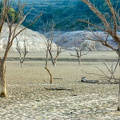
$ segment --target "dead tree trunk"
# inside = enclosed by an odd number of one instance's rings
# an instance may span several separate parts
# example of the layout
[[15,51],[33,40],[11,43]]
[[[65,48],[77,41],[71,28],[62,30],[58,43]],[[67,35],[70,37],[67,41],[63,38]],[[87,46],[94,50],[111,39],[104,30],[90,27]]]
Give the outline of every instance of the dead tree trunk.
[[[5,63],[10,49],[12,45],[15,38],[22,32],[27,28],[34,24],[36,21],[41,15],[41,14],[34,19],[36,20],[32,20],[34,21],[26,27],[22,28],[21,30],[17,30],[18,28],[23,22],[26,18],[29,13],[30,13],[31,9],[30,10],[26,15],[23,14],[23,10],[25,6],[26,5],[22,4],[20,6],[20,3],[19,5],[20,1],[19,2],[17,7],[19,8],[17,15],[18,13],[18,15],[11,20],[8,14],[9,14],[10,7],[11,9],[12,7],[12,3],[11,5],[9,0],[4,0],[0,1],[2,2],[4,6],[2,12],[0,14],[0,36],[2,31],[1,31],[3,26],[6,21],[8,26],[8,34],[6,34],[6,38],[7,36],[6,40],[7,44],[4,54],[3,52],[3,56],[1,60],[0,58],[0,96],[5,97],[7,96],[6,87],[5,73],[6,73]],[[18,22],[15,23],[17,24],[14,24],[15,22],[18,17],[19,16],[20,16]]]
[[79,66],[82,66],[81,61],[81,56],[79,56],[78,59]]
[[52,75],[50,71],[46,66],[45,68],[49,74],[50,76],[50,84],[52,84],[53,80],[53,79]]
[[120,78],[119,81],[119,85],[118,98],[118,106],[117,110],[120,111]]
[[47,46],[46,55],[46,59],[45,68],[50,76],[50,84],[52,84],[53,80],[52,74],[51,73],[49,69],[48,68],[48,55],[49,49],[49,45]]
[[[119,80],[119,84],[118,97],[118,106],[117,110],[120,111],[120,77]],[[120,68],[120,45],[119,48],[117,52],[119,61],[119,70]]]
[[81,62],[81,58],[82,54],[81,55],[81,50],[78,51],[76,48],[76,52],[78,60],[79,65],[82,66]]
[[56,65],[59,55],[61,52],[61,47],[60,47],[56,44],[57,47],[56,56],[54,60],[54,67],[56,67]]
[[6,87],[6,83],[5,76],[6,70],[4,62],[0,59],[0,97],[6,97],[7,96]]
[[[51,57],[52,64],[54,67],[54,61],[53,56],[51,50],[52,49],[47,50],[49,51],[50,59]],[[50,46],[51,46],[51,45],[50,44]]]

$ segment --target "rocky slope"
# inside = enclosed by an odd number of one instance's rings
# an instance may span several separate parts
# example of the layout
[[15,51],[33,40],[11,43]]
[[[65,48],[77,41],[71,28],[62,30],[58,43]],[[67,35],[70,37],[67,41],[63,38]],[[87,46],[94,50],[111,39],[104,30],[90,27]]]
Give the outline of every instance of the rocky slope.
[[[12,46],[10,50],[12,52],[17,52],[16,48],[17,44],[17,41],[19,41],[19,46],[22,51],[24,48],[24,40],[28,51],[30,52],[34,52],[45,51],[46,47],[46,37],[50,38],[49,37],[49,34],[44,36],[44,35],[37,32],[33,31],[29,29],[27,29],[24,31],[15,38]],[[67,49],[75,50],[74,49],[74,48],[77,44],[78,47],[84,40],[89,40],[87,39],[92,38],[96,40],[97,40],[97,38],[92,32],[86,31],[73,31],[67,32],[62,31],[58,32],[54,32],[54,42],[52,47],[52,51],[53,50],[57,49],[55,43],[62,47],[62,48]],[[0,51],[4,51],[6,47],[7,43],[8,33],[9,31],[6,23],[3,28],[2,33],[0,37]],[[95,42],[95,46],[96,50],[110,50],[109,48],[105,47],[100,43],[99,42]],[[103,40],[105,40],[107,35],[103,32],[94,32]],[[114,47],[115,49],[117,46],[114,40],[109,36],[108,39],[108,43]],[[24,27],[22,26],[21,25],[18,29],[18,31]],[[120,33],[117,34],[120,35]]]
[[[59,37],[55,37],[57,38],[53,41],[57,43],[64,48],[71,49],[75,49],[73,48],[77,45],[78,46],[85,40],[89,40],[87,39],[91,38],[89,39],[94,38],[92,39],[97,40],[97,38],[92,32],[86,31],[70,31],[72,32],[57,33],[60,34]],[[110,50],[110,49],[104,46],[100,43],[99,42],[95,42],[96,51],[97,50]],[[103,40],[107,40],[106,39],[107,34],[103,32],[99,32],[99,31],[97,32],[93,32],[96,34]],[[109,36],[108,39],[108,43],[114,47],[115,49],[117,46],[114,40]],[[118,33],[119,34],[120,36],[120,33]]]
[[[17,41],[19,41],[19,46],[22,51],[24,47],[24,40],[26,45],[26,46],[29,52],[34,52],[45,51],[46,47],[46,41],[45,36],[37,32],[33,31],[29,29],[26,29],[26,30],[22,32],[22,33],[17,36],[18,37],[14,39],[13,44],[10,50],[12,52],[16,52]],[[7,24],[5,24],[2,31],[0,38],[0,51],[4,51],[6,47],[7,43],[9,28],[8,30]],[[24,26],[20,26],[18,29],[18,31],[22,29],[23,27]],[[55,48],[55,44],[53,42],[53,49]]]

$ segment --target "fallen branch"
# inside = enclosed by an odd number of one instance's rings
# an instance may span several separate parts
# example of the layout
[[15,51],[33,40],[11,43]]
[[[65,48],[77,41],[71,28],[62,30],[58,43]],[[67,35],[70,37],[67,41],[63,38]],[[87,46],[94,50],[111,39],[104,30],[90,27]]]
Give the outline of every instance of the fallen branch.
[[61,79],[62,81],[62,78],[52,78],[55,79]]
[[73,91],[73,89],[69,88],[60,87],[52,88],[47,88],[45,87],[46,90],[69,90]]

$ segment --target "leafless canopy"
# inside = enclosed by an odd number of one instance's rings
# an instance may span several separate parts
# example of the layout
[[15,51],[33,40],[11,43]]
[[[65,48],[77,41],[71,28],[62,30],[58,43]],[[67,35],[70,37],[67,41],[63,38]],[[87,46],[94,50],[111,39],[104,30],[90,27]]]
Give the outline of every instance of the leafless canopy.
[[[3,4],[4,2],[4,5],[3,10],[0,17],[1,18],[0,21],[0,30],[2,30],[3,25],[5,22],[6,21],[8,25],[9,32],[7,46],[3,59],[3,61],[5,61],[7,57],[8,52],[12,45],[14,39],[23,31],[27,28],[34,24],[36,21],[41,15],[41,14],[38,16],[36,18],[33,22],[26,27],[25,27],[22,29],[18,31],[17,32],[17,27],[18,29],[19,25],[21,25],[29,13],[30,13],[31,9],[30,10],[27,14],[25,14],[23,13],[23,9],[25,6],[25,4],[22,4],[22,5],[18,3],[18,9],[19,7],[18,11],[18,15],[14,18],[11,20],[9,19],[8,14],[10,7],[11,9],[10,2],[9,0],[4,0]],[[14,24],[15,22],[18,17],[19,16],[20,16],[19,19],[16,24]]]
[[[24,33],[23,35],[22,33],[20,38],[16,37],[16,49],[19,54],[19,58],[21,66],[22,67],[25,60],[26,56],[29,52],[29,47],[28,42],[26,37],[23,38]],[[23,42],[23,48],[21,48],[20,43],[21,42]],[[27,32],[26,33],[27,35]]]
[[[88,22],[90,21],[78,20],[78,21],[86,23],[96,28],[97,29],[98,29],[107,33],[106,40],[102,40],[98,35],[94,33],[98,40],[97,41],[102,43],[102,45],[103,45],[110,48],[115,51],[116,51],[120,58],[120,36],[118,36],[117,31],[119,31],[120,28],[119,19],[120,21],[119,10],[117,12],[114,8],[110,0],[104,0],[107,4],[111,13],[112,21],[110,22],[106,19],[105,15],[100,12],[95,6],[95,5],[88,0],[80,0],[82,1],[95,13],[102,22],[104,26],[104,28],[100,27],[101,26],[96,26],[95,24]],[[115,48],[110,44],[109,44],[108,40],[108,36],[110,36],[114,39],[112,40],[115,41],[117,45],[117,47]]]
[[[113,50],[114,52],[115,50],[118,55],[118,62],[120,67],[120,61],[119,63],[120,59],[120,37],[117,32],[120,30],[120,25],[119,20],[120,22],[120,16],[119,14],[120,10],[117,11],[113,6],[110,0],[104,0],[104,3],[105,1],[107,5],[111,14],[111,21],[108,21],[103,13],[100,12],[95,6],[95,5],[88,0],[80,0],[82,1],[94,12],[97,17],[98,15],[98,18],[102,21],[104,28],[97,26],[95,24],[88,22],[90,21],[78,20],[78,21],[86,23],[96,28],[97,29],[98,29],[105,32],[106,33],[107,33],[106,39],[104,40],[100,39],[102,38],[96,34],[92,31],[92,33],[96,36],[98,40],[96,41],[103,43],[101,44]],[[120,112],[120,78],[119,80],[119,85],[118,100],[118,106],[117,110],[119,110]],[[110,36],[112,37],[114,42],[116,43],[116,47],[113,47],[113,45],[109,43],[108,38]],[[111,75],[110,79],[114,78],[114,73],[116,69],[116,66],[111,72],[110,68],[109,70],[107,66],[106,66],[109,71],[111,74]],[[117,4],[117,0],[115,1]],[[101,72],[104,74],[102,71]]]
[[[5,51],[3,54],[3,56],[4,57],[0,58],[0,95],[1,97],[5,97],[7,96],[6,87],[6,81],[5,76],[6,70],[5,63],[10,49],[12,45],[15,38],[23,31],[27,28],[34,24],[36,21],[41,15],[41,14],[35,18],[35,20],[30,24],[26,27],[24,27],[20,30],[18,30],[18,28],[23,22],[28,14],[30,13],[31,9],[30,10],[27,14],[24,14],[23,12],[24,6],[25,8],[26,3],[22,3],[22,4],[19,2],[20,0],[18,2],[17,8],[18,6],[17,16],[10,18],[9,15],[9,11],[12,7],[11,4],[12,6],[11,1],[13,0],[2,0],[3,8],[0,14],[0,36],[2,33],[2,29],[5,22],[7,23],[8,27],[8,34],[5,35],[7,36],[6,39],[7,43]],[[17,20],[16,24],[14,24],[16,20]],[[19,20],[18,18],[19,16]]]

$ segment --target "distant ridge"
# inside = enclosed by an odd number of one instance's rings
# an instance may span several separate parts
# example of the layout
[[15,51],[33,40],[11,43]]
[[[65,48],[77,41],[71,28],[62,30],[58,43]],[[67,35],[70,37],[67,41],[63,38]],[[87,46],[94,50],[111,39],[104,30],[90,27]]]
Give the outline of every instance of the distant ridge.
[[[97,40],[97,37],[95,36],[94,35],[92,32],[88,31],[84,31],[85,30],[81,31],[71,31],[62,33],[59,37],[54,40],[54,42],[59,44],[60,45],[65,49],[69,49],[74,50],[76,42],[78,46],[79,44],[80,46],[80,42],[81,43],[85,40],[90,40],[87,38],[92,38],[90,39],[94,38],[92,39]],[[106,51],[107,50],[111,50],[110,48],[103,46],[100,42],[97,42],[95,43],[96,49],[97,50],[99,51],[100,50]],[[103,40],[106,40],[107,33],[106,35],[105,32],[97,31],[98,32],[93,32],[96,34]],[[114,40],[113,40],[111,36],[109,36],[108,39],[108,43],[116,49],[118,47]],[[116,33],[120,36],[120,32]]]

